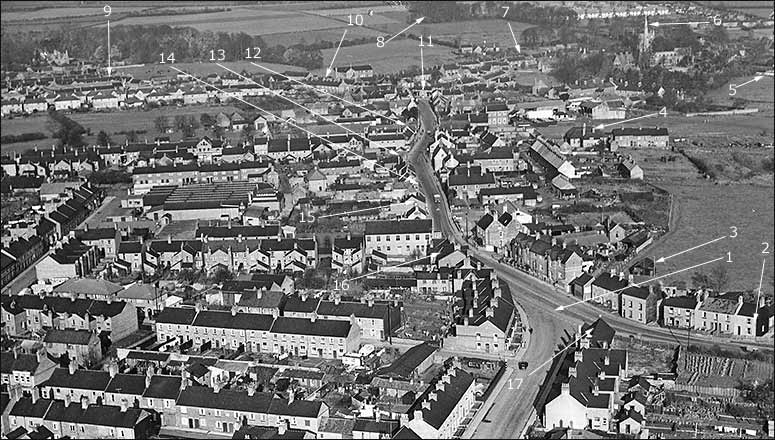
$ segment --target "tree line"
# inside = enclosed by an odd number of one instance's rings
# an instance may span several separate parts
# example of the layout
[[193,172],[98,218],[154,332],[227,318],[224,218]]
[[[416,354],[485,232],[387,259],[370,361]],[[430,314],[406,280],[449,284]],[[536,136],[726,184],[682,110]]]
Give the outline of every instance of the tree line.
[[[411,20],[421,17],[426,17],[424,22],[435,23],[477,19],[504,18],[513,21],[535,24],[557,25],[576,22],[578,18],[576,12],[566,7],[535,3],[520,2],[517,6],[512,2],[481,1],[475,2],[445,2],[443,7],[439,7],[439,3],[434,1],[419,1],[408,3]],[[503,7],[509,6],[508,10]]]
[[[323,66],[321,48],[330,47],[333,42],[318,42],[312,45],[301,43],[287,46],[281,45],[268,46],[260,36],[247,34],[243,32],[235,33],[200,31],[190,27],[173,27],[166,25],[120,26],[111,27],[111,60],[132,63],[157,63],[161,61],[161,54],[174,53],[175,62],[211,61],[211,50],[219,59],[219,50],[224,50],[225,61],[244,59],[249,48],[252,56],[256,53],[255,48],[260,48],[260,56],[263,61],[293,65],[310,69],[319,68]],[[62,28],[44,33],[35,31],[2,34],[3,45],[0,49],[1,63],[4,69],[40,63],[39,50],[68,50],[70,56],[97,62],[105,62],[107,58],[104,28]]]

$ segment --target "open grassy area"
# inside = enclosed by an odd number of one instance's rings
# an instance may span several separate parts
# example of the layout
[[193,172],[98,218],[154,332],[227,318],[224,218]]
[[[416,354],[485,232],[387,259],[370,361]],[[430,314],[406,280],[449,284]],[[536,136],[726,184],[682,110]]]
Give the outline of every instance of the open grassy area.
[[674,354],[674,346],[662,344],[650,343],[643,343],[627,338],[616,337],[612,344],[612,348],[617,349],[626,349],[628,353],[629,369],[629,373],[631,376],[658,372],[662,373],[671,372]]
[[761,109],[772,109],[775,101],[775,79],[769,76],[765,76],[758,81],[755,81],[737,88],[734,96],[729,95],[730,92],[729,85],[732,84],[736,86],[747,82],[754,78],[754,76],[746,76],[734,78],[728,83],[721,87],[710,92],[708,96],[712,102],[723,105],[730,105],[736,100],[744,100],[747,102],[746,107],[757,107]]
[[[412,32],[416,34],[432,35],[435,38],[451,41],[459,38],[462,43],[467,43],[475,45],[487,43],[489,45],[494,42],[501,48],[509,48],[514,46],[514,42],[512,37],[506,20],[498,19],[492,19],[490,20],[473,20],[444,23],[421,24]],[[533,25],[517,22],[510,22],[518,42],[522,32]]]
[[[737,226],[738,234],[737,238],[726,238],[696,251],[690,252],[668,260],[658,267],[658,274],[663,274],[721,257],[725,259],[714,264],[725,265],[730,278],[728,289],[758,289],[763,257],[761,242],[768,242],[771,249],[773,242],[773,187],[769,186],[734,184],[722,185],[703,180],[688,181],[663,182],[659,185],[672,193],[677,204],[674,215],[675,227],[670,236],[661,240],[648,251],[648,255],[665,256],[670,255],[722,236],[730,236],[730,226]],[[772,260],[770,259],[764,277],[763,292],[772,294]],[[687,271],[668,278],[665,282],[681,280],[689,281],[693,271]],[[731,252],[733,263],[725,263],[727,252]],[[713,263],[699,269],[707,272],[711,270]]]
[[[420,67],[420,49],[418,40],[401,39],[397,38],[381,48],[376,47],[376,43],[352,46],[340,49],[336,59],[335,66],[345,66],[351,64],[371,64],[376,73],[385,73],[396,72],[414,66]],[[424,64],[427,70],[430,66],[446,63],[456,58],[451,48],[437,45],[423,48]],[[330,63],[336,48],[323,50],[324,63]]]

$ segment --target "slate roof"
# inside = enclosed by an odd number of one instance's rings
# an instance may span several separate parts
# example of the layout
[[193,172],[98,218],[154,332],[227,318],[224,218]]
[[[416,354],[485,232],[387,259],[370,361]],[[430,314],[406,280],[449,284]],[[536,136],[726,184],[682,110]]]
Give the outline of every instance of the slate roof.
[[21,371],[33,373],[37,370],[39,363],[35,354],[19,353],[18,352],[15,358],[13,352],[9,351],[2,351],[0,354],[0,371],[4,374],[11,374],[15,371]]
[[179,393],[182,380],[180,376],[153,375],[151,379],[150,385],[143,393],[143,397],[167,399],[177,399]]
[[180,308],[166,307],[156,316],[156,323],[169,324],[189,325],[193,323],[197,313],[195,309],[191,308]]
[[107,392],[124,394],[141,395],[143,394],[145,387],[145,375],[129,374],[122,374],[118,373],[112,378],[105,390]]
[[388,366],[381,369],[378,373],[379,376],[388,377],[396,377],[408,380],[416,368],[424,361],[438,350],[438,347],[428,342],[424,342],[412,347],[395,360]]
[[301,318],[278,317],[274,321],[271,328],[271,333],[278,333],[334,337],[347,338],[352,325],[349,321],[317,319],[313,323],[311,319]]
[[129,407],[124,411],[118,406],[96,405],[89,405],[86,410],[81,416],[79,422],[83,424],[102,426],[106,426],[128,428],[133,428],[145,416],[151,416],[145,409]]
[[[421,394],[407,412],[412,418],[415,410],[420,410],[423,414],[423,420],[436,429],[439,429],[455,408],[467,389],[470,387],[474,380],[473,375],[461,369],[453,367],[454,371],[454,376],[450,375],[450,383],[445,384],[444,391],[436,390],[435,383],[442,379],[440,377],[433,381],[423,394]],[[429,393],[435,393],[438,399],[430,402],[430,409],[423,409],[422,402],[428,400]]]
[[71,375],[68,369],[64,368],[56,368],[49,379],[45,382],[45,386],[60,388],[87,389],[87,390],[104,391],[111,379],[109,373],[105,371],[78,369]]
[[592,329],[591,333],[590,344],[592,346],[596,346],[600,347],[604,341],[609,347],[612,342],[615,332],[606,321],[599,317],[596,321],[591,324],[585,324],[582,326],[581,333],[586,333],[587,329]]
[[631,286],[626,288],[621,292],[624,297],[624,295],[634,297],[640,299],[645,300],[652,294],[652,290],[649,289],[649,287],[639,287]]
[[273,319],[272,315],[265,315],[246,313],[237,313],[233,315],[230,311],[203,310],[199,312],[194,320],[192,325],[202,327],[209,327],[234,329],[257,330],[268,331],[271,327]]
[[295,294],[287,296],[286,302],[282,310],[286,312],[311,313],[317,310],[321,298],[314,298],[308,295],[305,301],[302,295]]
[[394,220],[372,221],[366,222],[365,235],[405,234],[428,233],[432,233],[432,220],[428,219],[415,219],[413,220]]
[[91,339],[95,335],[89,330],[82,330],[66,329],[62,330],[56,329],[49,329],[44,338],[45,343],[71,344],[74,345],[88,345]]
[[52,399],[39,398],[34,404],[31,397],[23,396],[12,406],[9,414],[13,416],[21,416],[42,419],[47,412],[53,401]]
[[[375,302],[370,306],[361,302],[349,301],[341,301],[338,305],[333,301],[321,301],[317,310],[318,315],[339,316],[348,316],[353,315],[358,318],[387,319],[389,304],[382,302]],[[400,313],[400,311],[393,310],[393,313]]]

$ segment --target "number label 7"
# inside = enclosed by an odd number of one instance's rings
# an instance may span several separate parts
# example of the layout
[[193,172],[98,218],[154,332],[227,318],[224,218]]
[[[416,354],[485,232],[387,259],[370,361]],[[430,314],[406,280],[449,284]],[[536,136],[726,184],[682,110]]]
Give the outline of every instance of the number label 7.
[[510,9],[510,6],[502,6],[502,7],[504,10],[503,18],[505,18],[507,15]]

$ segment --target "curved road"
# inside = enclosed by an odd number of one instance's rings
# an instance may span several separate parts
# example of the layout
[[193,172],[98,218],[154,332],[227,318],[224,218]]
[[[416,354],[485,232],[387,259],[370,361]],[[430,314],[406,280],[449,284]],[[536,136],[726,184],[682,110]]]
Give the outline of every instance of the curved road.
[[[577,331],[579,325],[585,322],[592,322],[601,316],[616,330],[618,335],[631,336],[641,340],[677,344],[685,341],[687,333],[631,321],[609,312],[603,311],[587,303],[578,304],[561,312],[555,310],[557,306],[571,304],[575,299],[532,277],[512,267],[498,262],[488,253],[467,243],[459,230],[453,223],[450,209],[439,182],[434,174],[426,152],[431,142],[438,122],[435,115],[427,101],[418,100],[420,124],[414,145],[408,155],[408,160],[413,166],[433,220],[434,229],[441,231],[444,236],[461,244],[469,244],[469,253],[496,270],[499,277],[508,282],[513,296],[526,312],[533,331],[529,344],[522,360],[529,361],[529,368],[525,371],[510,369],[505,379],[512,378],[512,389],[506,386],[496,398],[492,408],[481,408],[490,413],[484,418],[492,421],[480,424],[473,438],[514,438],[522,433],[533,408],[533,402],[550,364],[548,363],[533,374],[528,373],[550,360],[559,344],[569,340],[569,335]],[[692,334],[692,344],[716,344],[724,348],[739,349],[743,344],[771,350],[771,343],[754,341],[740,342],[702,337]],[[441,195],[437,204],[434,195]]]

